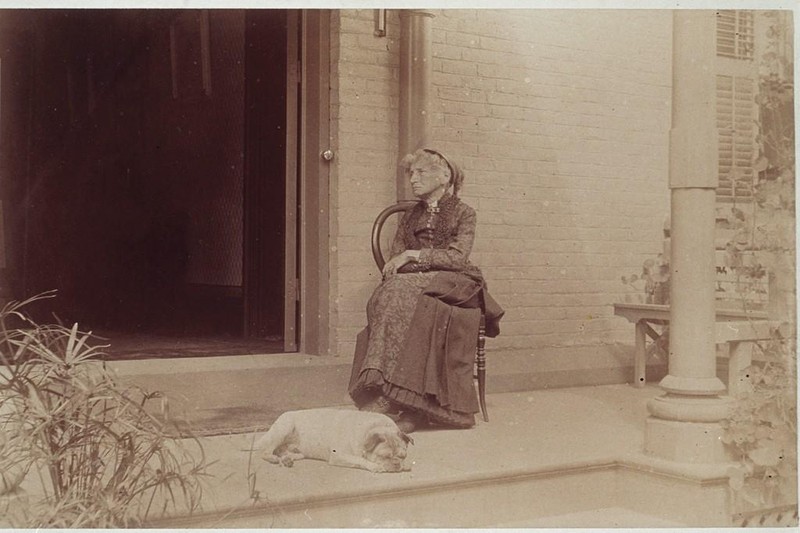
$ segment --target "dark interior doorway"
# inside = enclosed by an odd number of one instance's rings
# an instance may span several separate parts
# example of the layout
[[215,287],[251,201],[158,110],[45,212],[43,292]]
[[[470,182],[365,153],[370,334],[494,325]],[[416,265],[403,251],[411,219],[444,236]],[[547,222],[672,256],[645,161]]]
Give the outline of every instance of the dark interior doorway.
[[[283,10],[24,10],[0,12],[3,21],[13,32],[2,31],[0,91],[0,187],[5,225],[2,291],[16,299],[57,288],[58,298],[39,305],[44,316],[53,312],[65,323],[75,322],[110,339],[110,357],[166,357],[283,351],[286,157],[286,84],[287,12]],[[246,278],[270,281],[255,284]]]

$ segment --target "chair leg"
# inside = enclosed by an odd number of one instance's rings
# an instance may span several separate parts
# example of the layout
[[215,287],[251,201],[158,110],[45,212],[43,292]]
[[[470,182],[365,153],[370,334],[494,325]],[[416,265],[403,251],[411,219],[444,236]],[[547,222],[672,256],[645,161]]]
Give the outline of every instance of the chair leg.
[[486,365],[485,342],[485,324],[484,319],[482,316],[479,329],[477,348],[477,371],[478,381],[479,401],[485,423],[489,421],[485,398],[486,378]]

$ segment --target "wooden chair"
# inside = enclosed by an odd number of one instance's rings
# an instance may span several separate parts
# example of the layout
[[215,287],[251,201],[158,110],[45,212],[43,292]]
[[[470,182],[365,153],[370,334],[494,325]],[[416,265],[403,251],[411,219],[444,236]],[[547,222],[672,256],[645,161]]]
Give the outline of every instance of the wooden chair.
[[[392,215],[404,213],[416,205],[418,201],[417,200],[401,201],[388,207],[380,212],[373,224],[371,236],[372,253],[378,270],[382,271],[386,262],[381,249],[381,235],[385,223]],[[475,368],[474,377],[477,381],[479,401],[484,421],[489,421],[485,398],[486,371],[485,334],[486,329],[485,322],[485,316],[481,312],[476,350]]]

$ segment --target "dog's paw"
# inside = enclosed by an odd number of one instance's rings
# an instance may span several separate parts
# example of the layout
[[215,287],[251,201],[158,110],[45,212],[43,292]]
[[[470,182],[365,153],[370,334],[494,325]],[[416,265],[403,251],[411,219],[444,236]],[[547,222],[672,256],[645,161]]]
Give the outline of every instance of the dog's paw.
[[268,452],[264,452],[261,457],[262,457],[262,459],[272,464],[280,464],[280,458],[277,456]]
[[290,456],[289,455],[285,455],[280,457],[280,464],[283,466],[288,467],[292,467],[294,463],[294,459]]

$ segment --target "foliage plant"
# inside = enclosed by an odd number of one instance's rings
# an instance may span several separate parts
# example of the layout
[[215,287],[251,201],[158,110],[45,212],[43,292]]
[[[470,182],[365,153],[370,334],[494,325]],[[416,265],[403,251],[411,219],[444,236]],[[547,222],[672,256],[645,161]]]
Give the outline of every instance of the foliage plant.
[[664,221],[663,234],[663,251],[654,257],[649,257],[643,261],[640,273],[621,277],[622,283],[634,289],[635,293],[628,293],[624,296],[626,303],[665,304],[669,304],[670,280],[670,258],[671,236],[669,217]]
[[766,508],[797,501],[797,435],[795,342],[790,338],[783,338],[776,331],[773,339],[756,344],[755,350],[761,351],[759,359],[766,359],[762,365],[754,365],[747,369],[750,386],[737,397],[731,415],[723,424],[724,430],[723,441],[734,456],[736,463],[730,470],[730,486],[733,491],[735,507],[739,510]]
[[[641,275],[633,274],[630,276],[622,276],[622,283],[630,286],[637,291],[638,303],[657,304],[669,304],[669,285],[670,275],[669,260],[662,254],[658,254],[655,259],[649,258],[643,261]],[[627,294],[625,299],[630,300],[631,294]]]
[[[659,304],[664,305],[669,304],[670,276],[669,258],[663,253],[653,258],[648,258],[643,262],[641,273],[621,277],[622,283],[633,288],[636,292],[625,294],[625,302],[630,303]],[[668,357],[669,345],[669,326],[665,324],[660,326],[660,337],[646,348],[646,357],[654,356],[658,359],[664,360]]]
[[[758,123],[757,152],[754,168],[757,174],[753,187],[753,208],[750,216],[733,205],[732,212],[736,231],[728,250],[729,260],[741,267],[743,274],[757,281],[769,276],[771,286],[768,309],[769,318],[781,322],[783,327],[768,340],[756,343],[754,359],[762,361],[746,369],[749,384],[736,399],[730,418],[724,424],[724,441],[736,461],[730,472],[730,484],[737,510],[744,511],[797,503],[797,402],[796,313],[794,309],[795,193],[795,166],[793,106],[793,53],[785,50],[791,30],[777,12],[762,12],[768,22],[767,49],[761,63],[760,86],[757,102],[761,119]],[[754,249],[756,260],[748,264],[737,263],[739,250]]]
[[10,302],[0,310],[0,450],[0,470],[9,473],[6,490],[14,489],[14,473],[24,475],[19,496],[6,504],[5,521],[13,527],[128,527],[141,525],[157,514],[179,509],[191,512],[199,507],[206,467],[202,445],[195,439],[184,438],[168,418],[166,399],[160,393],[148,393],[137,387],[122,385],[97,357],[102,347],[91,345],[91,333],[80,332],[77,324],[71,327],[37,324],[22,309],[34,301],[53,297],[51,292],[20,302]]

